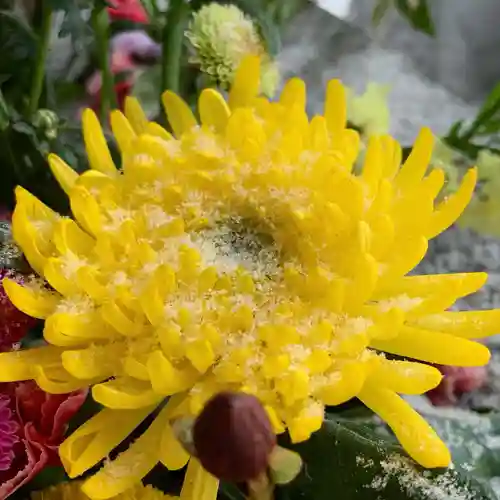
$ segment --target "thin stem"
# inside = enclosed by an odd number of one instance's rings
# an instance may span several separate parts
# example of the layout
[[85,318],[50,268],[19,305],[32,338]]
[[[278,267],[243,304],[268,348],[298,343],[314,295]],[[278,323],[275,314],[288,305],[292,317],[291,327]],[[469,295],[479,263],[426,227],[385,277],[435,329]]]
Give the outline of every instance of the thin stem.
[[28,111],[30,116],[33,116],[38,109],[40,99],[42,94],[45,77],[46,64],[49,46],[52,22],[52,11],[49,0],[40,0],[41,17],[38,34],[38,41],[35,65],[30,94]]
[[167,21],[163,31],[162,44],[162,91],[169,90],[179,93],[180,89],[181,62],[183,47],[184,33],[189,7],[185,0],[170,0],[169,7],[167,13]]
[[249,496],[249,500],[274,500],[274,488],[266,472],[258,478],[247,483]]
[[500,108],[500,98],[488,109],[477,117],[466,132],[459,138],[463,141],[469,142],[482,125],[487,122],[497,113]]
[[102,81],[100,101],[100,110],[101,120],[105,121],[111,108],[116,107],[116,97],[114,87],[114,77],[111,71],[109,56],[109,18],[107,10],[104,4],[99,2],[93,10],[91,14],[91,22],[94,32],[96,41],[98,64],[102,77]]

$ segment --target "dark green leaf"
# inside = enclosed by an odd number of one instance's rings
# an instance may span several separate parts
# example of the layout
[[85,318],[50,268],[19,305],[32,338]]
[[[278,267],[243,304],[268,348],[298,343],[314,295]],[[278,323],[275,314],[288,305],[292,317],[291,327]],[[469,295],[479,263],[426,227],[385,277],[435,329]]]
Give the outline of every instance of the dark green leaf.
[[416,6],[416,0],[396,0],[396,6],[399,11],[408,21],[412,27],[429,35],[434,36],[435,34],[435,27],[430,12],[428,0],[418,0],[418,4]]
[[488,487],[473,479],[466,474],[454,469],[438,470],[425,470],[407,457],[401,447],[390,438],[379,437],[374,429],[360,422],[328,419],[321,430],[314,434],[307,442],[292,446],[288,442],[283,444],[299,452],[304,460],[304,469],[297,479],[287,486],[277,488],[276,500],[331,500],[333,494],[343,500],[359,499],[368,500],[406,500],[450,500],[458,498],[467,498],[471,500],[491,500],[495,497]]

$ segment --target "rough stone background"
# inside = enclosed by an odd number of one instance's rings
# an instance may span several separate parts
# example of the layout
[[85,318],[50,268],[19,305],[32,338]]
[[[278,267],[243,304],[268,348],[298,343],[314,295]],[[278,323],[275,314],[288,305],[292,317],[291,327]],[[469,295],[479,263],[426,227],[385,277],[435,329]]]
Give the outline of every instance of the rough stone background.
[[[310,113],[321,112],[325,83],[332,78],[338,78],[358,92],[363,91],[370,80],[391,85],[389,104],[391,115],[391,133],[405,145],[411,144],[421,126],[429,126],[437,136],[445,134],[457,119],[473,119],[483,98],[500,79],[500,63],[491,57],[492,49],[500,44],[500,33],[490,18],[500,19],[500,2],[496,0],[442,0],[431,2],[437,27],[437,38],[432,39],[414,31],[397,15],[390,15],[379,29],[374,31],[370,25],[370,14],[374,0],[352,0],[350,9],[346,7],[348,0],[340,6],[333,0],[321,0],[320,4],[345,17],[340,19],[313,5],[301,12],[288,27],[284,36],[284,48],[280,56],[280,63],[284,78],[299,74],[308,84],[308,108]],[[500,241],[453,227],[432,241],[428,254],[416,272],[437,273],[475,271],[488,271],[490,275],[487,286],[478,293],[460,300],[456,307],[464,309],[485,309],[500,306]],[[464,404],[475,407],[500,409],[500,353],[494,351],[494,359],[490,367],[490,381],[484,389],[468,398]],[[494,350],[500,349],[500,335],[487,340]]]

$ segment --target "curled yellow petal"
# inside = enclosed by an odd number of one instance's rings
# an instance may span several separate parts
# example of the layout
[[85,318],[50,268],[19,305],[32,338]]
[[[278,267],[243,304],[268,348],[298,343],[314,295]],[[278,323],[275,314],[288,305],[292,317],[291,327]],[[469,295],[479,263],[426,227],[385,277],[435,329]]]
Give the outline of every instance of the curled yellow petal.
[[306,103],[306,84],[302,79],[295,77],[287,81],[284,86],[280,96],[280,103],[287,107],[296,106],[301,109],[305,109]]
[[159,447],[163,429],[168,423],[168,409],[164,407],[153,422],[145,432],[114,460],[108,462],[95,474],[85,481],[81,489],[91,498],[97,500],[108,499],[118,495],[140,481],[159,461]]
[[5,292],[14,305],[20,310],[26,314],[35,318],[44,319],[51,315],[60,300],[60,296],[47,290],[27,284],[23,285],[5,277],[2,282]]
[[132,410],[118,410],[104,409],[89,419],[68,437],[59,447],[59,454],[64,467],[70,478],[76,478],[105,458],[119,444],[153,411],[155,407],[149,407]]
[[149,374],[152,386],[155,392],[162,395],[171,395],[186,390],[194,384],[199,375],[191,369],[178,369],[165,357],[161,351],[155,350],[149,357],[147,364]]
[[161,397],[153,391],[149,383],[126,377],[121,377],[93,386],[92,391],[93,399],[106,407],[114,409],[136,409],[150,406],[161,402]]
[[366,377],[366,370],[363,364],[352,362],[345,365],[339,373],[335,373],[329,382],[317,392],[317,396],[326,406],[335,406],[344,403],[357,396],[365,381]]
[[56,364],[59,362],[62,350],[58,348],[50,346],[46,346],[38,348],[2,353],[0,353],[0,382],[10,382],[33,379],[36,375],[36,369],[38,364]]
[[395,393],[389,390],[371,385],[364,388],[358,397],[369,408],[381,417],[389,425],[404,448],[412,458],[425,467],[431,468],[446,467],[450,464],[451,460],[450,452],[433,429],[429,425],[410,405]]

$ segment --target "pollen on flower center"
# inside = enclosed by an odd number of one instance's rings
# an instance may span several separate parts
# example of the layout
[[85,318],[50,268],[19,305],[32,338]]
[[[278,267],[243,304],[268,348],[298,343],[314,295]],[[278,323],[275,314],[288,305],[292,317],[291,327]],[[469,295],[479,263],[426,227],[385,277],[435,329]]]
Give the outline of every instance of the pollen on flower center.
[[251,221],[234,218],[215,225],[213,228],[202,230],[193,237],[195,246],[199,248],[202,259],[207,266],[213,265],[220,272],[234,272],[241,268],[247,271],[257,280],[271,277],[279,271],[279,254],[272,237],[252,227]]

